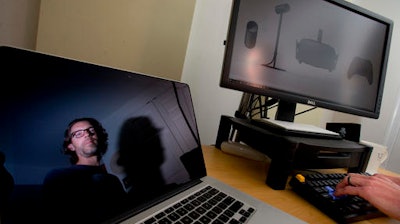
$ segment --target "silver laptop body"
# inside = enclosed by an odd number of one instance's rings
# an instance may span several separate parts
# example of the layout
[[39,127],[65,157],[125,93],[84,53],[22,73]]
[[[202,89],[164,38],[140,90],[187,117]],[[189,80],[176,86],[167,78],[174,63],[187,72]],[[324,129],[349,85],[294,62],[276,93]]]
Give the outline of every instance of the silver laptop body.
[[[4,46],[0,50],[0,62],[4,72],[0,76],[2,87],[0,97],[1,108],[0,113],[0,150],[5,158],[2,170],[10,174],[13,180],[10,184],[12,190],[1,192],[5,199],[0,208],[1,223],[49,222],[62,223],[147,223],[151,217],[206,186],[210,186],[242,202],[254,210],[245,222],[250,223],[305,223],[300,220],[263,202],[207,176],[190,90],[188,84],[137,73],[130,72],[27,50]],[[92,189],[98,195],[96,203],[86,204],[84,196],[74,197],[83,191],[79,186],[68,188],[69,198],[59,192],[59,197],[50,207],[43,198],[44,193],[43,180],[51,170],[71,166],[69,158],[60,152],[64,131],[71,120],[81,117],[92,117],[100,121],[108,134],[108,149],[102,159],[104,167],[108,173],[117,177],[126,196],[119,201],[105,199],[110,198],[111,190]],[[4,190],[6,183],[0,179],[0,184]]]

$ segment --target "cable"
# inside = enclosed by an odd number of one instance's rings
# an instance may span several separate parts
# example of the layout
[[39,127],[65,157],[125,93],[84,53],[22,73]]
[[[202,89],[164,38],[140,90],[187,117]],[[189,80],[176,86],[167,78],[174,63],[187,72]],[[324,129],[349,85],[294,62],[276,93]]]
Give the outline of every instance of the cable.
[[316,106],[315,106],[311,108],[300,112],[295,114],[295,116],[308,112],[317,108]]

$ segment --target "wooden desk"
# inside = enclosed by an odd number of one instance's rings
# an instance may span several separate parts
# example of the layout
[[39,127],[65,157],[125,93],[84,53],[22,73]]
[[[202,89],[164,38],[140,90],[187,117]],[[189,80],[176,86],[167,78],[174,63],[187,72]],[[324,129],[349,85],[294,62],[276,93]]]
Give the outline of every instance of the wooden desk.
[[[265,177],[267,173],[269,165],[268,161],[264,162],[255,161],[227,154],[218,149],[213,146],[203,146],[203,150],[207,171],[209,176],[216,178],[229,185],[284,211],[309,223],[328,224],[336,223],[335,222],[312,205],[290,190],[289,186],[284,190],[274,190],[265,184]],[[357,224],[378,223],[400,223],[399,221],[385,217],[373,219],[364,221],[356,222]],[[387,171],[383,171],[386,173],[391,173]]]

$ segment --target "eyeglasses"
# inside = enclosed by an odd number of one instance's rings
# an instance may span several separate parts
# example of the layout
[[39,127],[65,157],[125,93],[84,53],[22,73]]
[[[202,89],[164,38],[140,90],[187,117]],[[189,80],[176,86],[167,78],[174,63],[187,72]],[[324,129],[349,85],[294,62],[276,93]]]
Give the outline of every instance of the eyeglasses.
[[89,135],[93,135],[96,134],[95,129],[94,127],[88,127],[90,128],[78,130],[71,133],[71,137],[74,138],[80,138],[84,136],[86,131]]

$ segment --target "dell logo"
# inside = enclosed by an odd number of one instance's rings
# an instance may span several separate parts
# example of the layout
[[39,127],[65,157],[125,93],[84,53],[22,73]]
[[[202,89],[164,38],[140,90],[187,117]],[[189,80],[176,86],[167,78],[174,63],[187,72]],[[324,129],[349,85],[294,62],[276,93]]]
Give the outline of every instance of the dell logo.
[[312,105],[315,106],[316,105],[315,101],[311,100],[308,100],[307,103],[308,105]]

